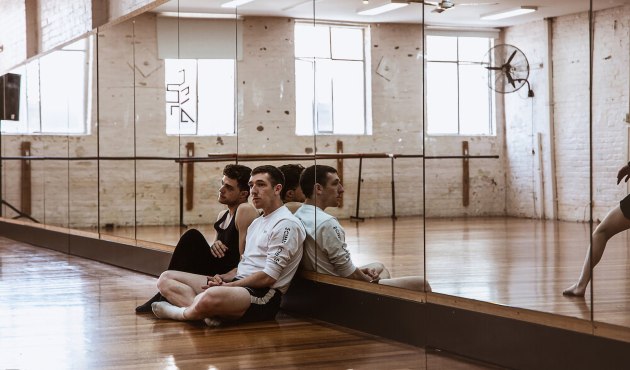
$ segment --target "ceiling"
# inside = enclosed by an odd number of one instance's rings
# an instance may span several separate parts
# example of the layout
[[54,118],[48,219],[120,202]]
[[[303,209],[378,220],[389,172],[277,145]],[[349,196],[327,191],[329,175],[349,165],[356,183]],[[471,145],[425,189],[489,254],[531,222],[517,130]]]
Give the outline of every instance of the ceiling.
[[[362,0],[255,0],[236,9],[221,8],[221,4],[229,0],[173,0],[153,10],[157,12],[172,12],[176,11],[194,13],[235,13],[245,16],[272,16],[335,21],[368,22],[421,23],[423,10],[426,24],[436,26],[461,27],[503,27],[530,22],[547,18],[589,11],[591,0],[451,0],[456,6],[441,13],[432,12],[434,6],[413,3],[400,9],[374,16],[358,16],[357,11],[387,3],[391,0],[369,0],[369,5],[364,5]],[[497,21],[488,21],[480,20],[481,15],[503,10],[517,8],[521,6],[537,6],[539,11],[529,14]],[[592,0],[594,11],[629,4],[630,0]]]

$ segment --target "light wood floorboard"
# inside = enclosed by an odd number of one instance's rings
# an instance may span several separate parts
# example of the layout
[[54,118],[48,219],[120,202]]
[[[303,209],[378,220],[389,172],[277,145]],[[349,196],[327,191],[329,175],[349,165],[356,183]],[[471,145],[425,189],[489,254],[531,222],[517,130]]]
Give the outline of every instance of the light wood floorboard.
[[328,324],[281,314],[277,321],[209,328],[199,322],[187,323],[156,319],[152,314],[135,315],[134,307],[155,292],[155,278],[119,268],[6,239],[0,237],[0,369],[279,369],[284,368],[299,369],[485,369],[490,367],[365,334]]

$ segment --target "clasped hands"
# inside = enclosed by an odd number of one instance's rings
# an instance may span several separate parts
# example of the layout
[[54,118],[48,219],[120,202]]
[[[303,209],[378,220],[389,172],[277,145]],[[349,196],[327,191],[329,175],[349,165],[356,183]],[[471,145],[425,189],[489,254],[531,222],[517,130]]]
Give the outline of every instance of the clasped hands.
[[370,268],[364,267],[366,268],[362,268],[361,271],[370,278],[370,283],[377,283],[380,279],[379,272],[378,274],[374,268]]
[[207,276],[207,281],[206,285],[202,286],[201,288],[205,290],[212,287],[217,286],[219,286],[225,284],[225,282],[219,274],[212,276]]

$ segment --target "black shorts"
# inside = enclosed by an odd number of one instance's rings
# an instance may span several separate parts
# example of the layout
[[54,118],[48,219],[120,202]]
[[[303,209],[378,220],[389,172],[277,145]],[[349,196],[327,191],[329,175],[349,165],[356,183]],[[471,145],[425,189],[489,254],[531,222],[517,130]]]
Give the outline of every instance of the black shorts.
[[272,288],[254,288],[244,287],[250,294],[250,306],[242,317],[237,320],[239,322],[250,322],[259,321],[274,320],[276,315],[279,310],[281,302],[282,294],[279,290]]
[[630,220],[630,194],[620,201],[620,208],[625,218]]

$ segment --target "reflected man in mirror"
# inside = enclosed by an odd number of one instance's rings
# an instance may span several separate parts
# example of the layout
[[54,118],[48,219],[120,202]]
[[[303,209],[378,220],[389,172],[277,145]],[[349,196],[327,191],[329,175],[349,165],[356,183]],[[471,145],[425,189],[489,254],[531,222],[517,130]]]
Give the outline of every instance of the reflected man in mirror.
[[[168,270],[176,270],[196,274],[213,276],[217,274],[225,274],[237,267],[244,250],[247,229],[253,220],[259,215],[255,208],[247,202],[249,195],[249,187],[248,183],[251,172],[251,168],[241,165],[230,164],[224,167],[218,199],[219,203],[228,206],[226,210],[220,212],[214,225],[217,237],[210,246],[201,232],[195,229],[187,230],[180,238],[169,263]],[[151,312],[151,303],[164,300],[163,296],[158,292],[153,298],[136,308],[136,312],[140,313]]]
[[300,175],[305,168],[299,164],[287,164],[277,167],[282,171],[285,178],[285,184],[282,190],[281,197],[286,207],[294,214],[306,199],[299,184]]
[[304,204],[295,214],[304,224],[307,232],[307,236],[304,246],[304,255],[301,266],[307,270],[369,282],[420,291],[431,291],[430,285],[423,278],[414,276],[391,278],[388,271],[382,263],[377,262],[357,268],[353,263],[345,241],[345,232],[336,218],[324,211],[328,207],[337,207],[340,201],[344,190],[335,168],[324,165],[313,165],[303,171],[300,180],[300,185],[306,197]]
[[280,306],[282,296],[286,291],[299,265],[302,255],[302,247],[306,234],[301,222],[283,205],[280,195],[284,181],[283,173],[275,166],[260,166],[252,170],[249,185],[254,207],[263,211],[262,216],[253,220],[247,231],[245,250],[236,270],[228,273],[209,276],[178,271],[165,271],[158,280],[159,291],[168,301],[153,302],[152,311],[158,318],[178,320],[203,320],[210,326],[215,326],[226,320],[242,322],[270,320],[274,318]]

